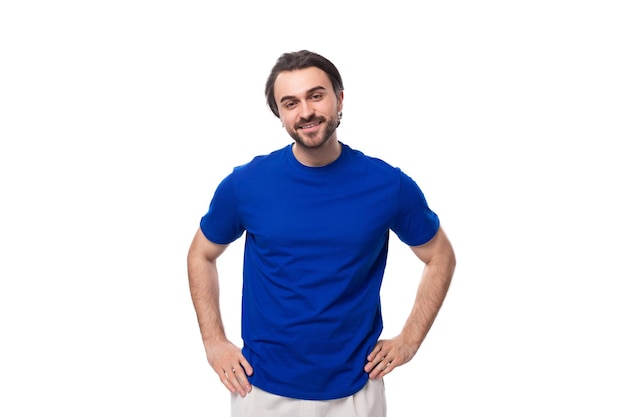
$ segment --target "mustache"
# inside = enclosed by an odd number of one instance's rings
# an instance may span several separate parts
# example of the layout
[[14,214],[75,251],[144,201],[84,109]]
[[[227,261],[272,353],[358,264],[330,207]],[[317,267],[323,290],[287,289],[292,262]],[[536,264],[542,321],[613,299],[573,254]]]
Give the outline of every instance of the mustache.
[[322,116],[312,116],[306,119],[299,119],[297,125],[302,125],[312,123],[322,123],[326,121],[326,119]]

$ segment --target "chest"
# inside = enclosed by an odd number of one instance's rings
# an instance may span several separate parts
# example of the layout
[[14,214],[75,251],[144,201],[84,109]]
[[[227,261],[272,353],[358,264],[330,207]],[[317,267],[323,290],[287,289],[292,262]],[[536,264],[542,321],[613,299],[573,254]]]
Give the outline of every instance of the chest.
[[301,185],[297,187],[276,187],[269,192],[261,193],[252,192],[247,195],[242,214],[245,229],[260,245],[312,245],[327,248],[374,244],[386,236],[394,215],[397,211],[395,195],[397,191],[388,186],[353,182],[353,183]]

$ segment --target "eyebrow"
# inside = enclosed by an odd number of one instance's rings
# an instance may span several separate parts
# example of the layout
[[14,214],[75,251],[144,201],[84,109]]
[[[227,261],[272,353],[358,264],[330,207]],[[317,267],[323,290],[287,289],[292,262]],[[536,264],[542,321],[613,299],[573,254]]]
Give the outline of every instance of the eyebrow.
[[[322,90],[326,90],[326,88],[322,86],[317,86],[307,90],[306,94],[308,95],[314,92]],[[291,96],[284,96],[280,99],[280,103],[291,100],[295,100],[297,98],[294,96],[289,95]]]

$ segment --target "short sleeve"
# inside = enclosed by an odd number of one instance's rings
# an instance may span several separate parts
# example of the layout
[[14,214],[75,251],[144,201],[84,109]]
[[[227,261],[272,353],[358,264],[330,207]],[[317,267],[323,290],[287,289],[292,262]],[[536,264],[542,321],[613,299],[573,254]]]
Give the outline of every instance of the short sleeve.
[[208,240],[218,244],[228,244],[236,240],[242,235],[244,231],[237,207],[237,199],[234,187],[234,181],[232,173],[224,179],[217,187],[209,206],[207,213],[201,218],[200,227],[203,233]]
[[391,228],[401,241],[410,246],[416,246],[426,243],[433,238],[439,228],[440,224],[438,215],[430,208],[422,191],[415,181],[404,173],[401,173],[398,201],[398,210]]

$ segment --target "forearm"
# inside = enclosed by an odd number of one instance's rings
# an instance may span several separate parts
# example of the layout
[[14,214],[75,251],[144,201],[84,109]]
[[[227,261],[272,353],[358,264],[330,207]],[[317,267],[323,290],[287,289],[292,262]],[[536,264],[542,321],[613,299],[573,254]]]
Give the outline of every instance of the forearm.
[[431,260],[425,265],[412,310],[402,330],[402,335],[414,348],[417,351],[431,328],[447,294],[452,278],[455,266],[454,254],[450,254]]
[[196,313],[208,362],[231,393],[237,392],[244,397],[252,388],[247,379],[253,372],[253,368],[242,354],[240,349],[226,338],[220,311],[219,296],[219,281],[216,260],[228,245],[220,245],[209,242],[203,235],[199,229],[190,248],[187,259],[189,284],[192,300]]
[[193,304],[196,314],[203,342],[206,347],[216,340],[225,339],[225,333],[220,311],[219,298],[219,287],[218,274],[215,260],[209,260],[202,256],[191,253],[188,259],[188,272],[190,291]]
[[382,378],[397,367],[407,363],[417,352],[429,331],[443,303],[450,285],[455,266],[455,260],[454,253],[444,234],[441,231],[429,245],[411,247],[415,253],[425,264],[422,276],[411,312],[400,334],[392,339],[379,340],[373,350],[369,353],[364,370],[369,373],[370,378]]

